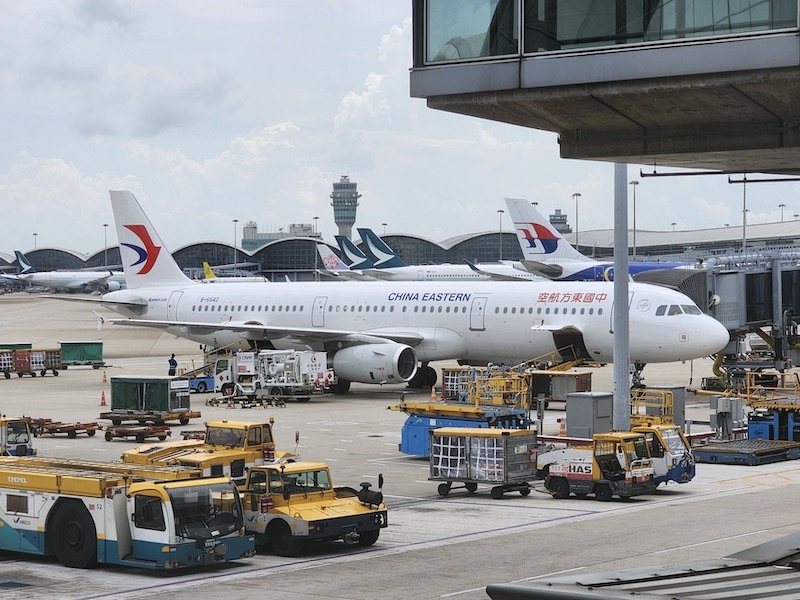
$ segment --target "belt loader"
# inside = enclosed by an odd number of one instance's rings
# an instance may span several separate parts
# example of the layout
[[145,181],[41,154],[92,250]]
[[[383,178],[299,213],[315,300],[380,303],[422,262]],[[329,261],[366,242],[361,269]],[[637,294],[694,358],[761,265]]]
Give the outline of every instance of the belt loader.
[[0,457],[0,549],[46,556],[53,555],[66,567],[85,568],[101,563],[159,570],[167,570],[224,563],[255,555],[255,538],[245,533],[243,510],[238,490],[228,478],[200,479],[198,471],[162,466],[142,466],[89,460],[34,457]]

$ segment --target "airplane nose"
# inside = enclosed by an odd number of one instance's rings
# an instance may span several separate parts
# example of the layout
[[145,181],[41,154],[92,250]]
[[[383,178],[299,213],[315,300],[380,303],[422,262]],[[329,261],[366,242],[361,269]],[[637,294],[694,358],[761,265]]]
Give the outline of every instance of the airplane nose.
[[707,354],[713,354],[724,348],[730,342],[730,335],[727,329],[718,321],[712,317],[708,316],[706,321],[703,327],[701,339],[704,345],[707,349]]

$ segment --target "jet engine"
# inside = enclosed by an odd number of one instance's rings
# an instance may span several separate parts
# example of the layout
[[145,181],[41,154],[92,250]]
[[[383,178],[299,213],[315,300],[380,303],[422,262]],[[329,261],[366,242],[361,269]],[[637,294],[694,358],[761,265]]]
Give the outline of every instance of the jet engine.
[[106,291],[117,291],[121,289],[122,287],[119,281],[107,281],[104,285]]
[[339,350],[333,355],[333,370],[337,376],[349,381],[375,384],[384,383],[400,383],[409,381],[415,375],[418,360],[415,351],[409,346],[392,342],[383,343],[365,344],[347,347]]

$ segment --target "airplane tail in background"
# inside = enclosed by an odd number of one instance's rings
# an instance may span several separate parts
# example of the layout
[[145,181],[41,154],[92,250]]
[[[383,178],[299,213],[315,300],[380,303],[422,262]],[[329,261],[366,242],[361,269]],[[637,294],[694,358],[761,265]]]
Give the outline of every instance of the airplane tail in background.
[[335,272],[346,271],[350,270],[348,266],[339,258],[327,244],[321,244],[317,243],[316,248],[321,260],[323,269],[327,271]]
[[130,191],[112,191],[110,193],[123,267],[128,288],[168,284],[196,284],[185,275],[163,243],[135,197]]
[[359,270],[375,268],[373,263],[351,240],[344,236],[335,236],[335,238],[346,259],[350,261],[349,268],[352,270]]
[[36,272],[35,268],[31,264],[25,255],[19,250],[15,250],[15,254],[19,263],[20,267],[20,274],[23,275],[31,274]]
[[523,255],[524,260],[537,261],[591,260],[579,252],[566,241],[561,235],[529,201],[522,199],[505,198],[515,228]]
[[408,266],[403,260],[399,258],[393,250],[376,234],[371,229],[363,228],[358,228],[357,230],[368,251],[374,259],[374,265],[376,269],[403,267]]
[[203,275],[205,279],[216,279],[217,277],[210,265],[205,261],[203,261]]

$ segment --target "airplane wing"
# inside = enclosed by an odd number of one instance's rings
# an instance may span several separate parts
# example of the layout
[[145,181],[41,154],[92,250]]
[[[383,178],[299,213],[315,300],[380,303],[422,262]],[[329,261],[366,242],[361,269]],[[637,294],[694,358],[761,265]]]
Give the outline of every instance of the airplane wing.
[[107,323],[118,325],[140,327],[146,327],[158,329],[178,328],[187,334],[205,335],[220,331],[230,331],[242,333],[255,333],[267,339],[289,338],[305,342],[337,340],[356,343],[375,343],[388,340],[413,346],[419,345],[425,338],[419,332],[395,330],[352,331],[309,327],[278,327],[238,322],[232,322],[213,324],[198,322],[186,322],[128,319],[106,319]]
[[521,263],[529,272],[538,274],[552,279],[561,277],[563,273],[563,268],[561,265],[554,263],[545,263],[537,261],[527,260],[522,260]]
[[46,299],[53,299],[73,302],[90,303],[94,303],[103,305],[113,309],[113,306],[123,307],[131,309],[139,309],[146,308],[148,304],[146,299],[135,299],[127,301],[117,301],[105,300],[101,297],[98,298],[82,296],[78,297],[62,295],[47,295]]
[[361,272],[369,278],[383,280],[391,281],[395,275],[394,271],[391,269],[365,269]]
[[512,275],[495,273],[485,269],[482,269],[470,261],[465,259],[466,263],[472,271],[481,275],[491,278],[492,280],[505,281],[531,281],[522,277],[517,277]]

